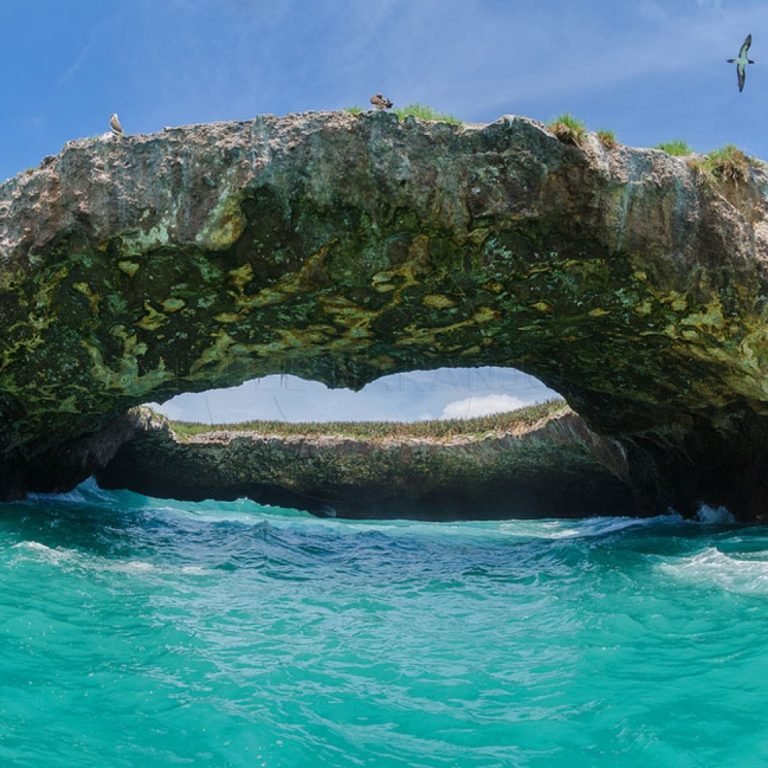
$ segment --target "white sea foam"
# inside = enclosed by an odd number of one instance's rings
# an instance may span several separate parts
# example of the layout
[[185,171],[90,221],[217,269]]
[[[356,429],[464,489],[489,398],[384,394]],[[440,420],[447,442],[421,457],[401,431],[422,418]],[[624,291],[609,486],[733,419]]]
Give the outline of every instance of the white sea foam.
[[210,570],[200,566],[192,565],[180,566],[164,564],[160,565],[142,560],[131,560],[125,561],[113,560],[78,550],[57,547],[53,548],[36,541],[25,540],[12,545],[12,549],[17,550],[22,558],[41,560],[51,565],[68,570],[121,573],[132,575],[154,574],[196,576],[209,574]]
[[40,552],[52,552],[51,548],[46,546],[38,541],[20,541],[19,543],[13,545],[12,549],[32,549],[36,550]]
[[602,536],[630,528],[638,528],[669,524],[679,524],[683,522],[683,518],[679,514],[672,513],[645,518],[633,517],[597,517],[565,522],[555,521],[548,521],[551,529],[546,530],[545,537],[555,539],[564,538]]
[[598,517],[574,520],[564,519],[518,519],[475,521],[432,522],[403,519],[383,520],[321,519],[312,517],[298,521],[302,526],[311,525],[342,535],[376,532],[392,536],[430,536],[472,538],[494,537],[499,534],[509,538],[549,540],[571,538],[602,536],[629,528],[650,527],[669,524],[680,524],[685,521],[679,514],[672,513],[648,518],[630,517]]
[[88,562],[84,564],[87,568],[97,571],[119,573],[134,575],[156,574],[164,576],[184,575],[189,576],[208,575],[212,571],[200,566],[181,566],[162,564],[157,564],[141,560],[121,561],[109,560],[102,558],[89,558]]
[[36,503],[43,502],[87,504],[95,504],[103,505],[115,501],[116,493],[100,488],[94,477],[87,479],[70,491],[62,493],[27,493],[27,500]]
[[123,572],[131,572],[140,573],[153,572],[158,570],[156,566],[150,563],[142,561],[130,561],[123,563],[112,563],[108,569]]
[[36,503],[50,501],[65,503],[83,503],[87,500],[81,489],[81,485],[71,491],[64,493],[37,493],[31,492],[27,494],[27,500]]
[[76,557],[77,553],[73,550],[62,548],[51,548],[46,545],[36,541],[24,540],[13,545],[11,549],[20,550],[22,555],[27,552],[29,556],[42,559],[54,565],[59,565],[72,560]]
[[179,569],[182,574],[189,575],[210,575],[211,571],[208,569],[201,566],[187,565],[188,566],[183,566]]
[[735,521],[733,514],[724,506],[713,507],[702,503],[698,508],[696,514],[697,521],[701,523],[713,525],[722,525],[733,524]]
[[718,586],[728,591],[743,593],[768,593],[768,560],[739,558],[724,553],[713,547],[709,547],[694,555],[680,558],[672,562],[665,562],[658,566],[661,571],[675,578],[697,584]]
[[27,549],[35,551],[46,552],[50,552],[55,551],[47,546],[41,543],[34,541],[22,541],[12,546],[13,549]]

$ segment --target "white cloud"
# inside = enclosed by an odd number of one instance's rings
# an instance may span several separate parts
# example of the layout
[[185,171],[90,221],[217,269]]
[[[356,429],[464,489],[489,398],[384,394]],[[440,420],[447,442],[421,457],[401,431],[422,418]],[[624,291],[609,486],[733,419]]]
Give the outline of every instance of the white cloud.
[[94,45],[94,34],[80,50],[75,60],[61,76],[58,82],[59,87],[68,81],[80,70]]
[[491,394],[480,397],[470,397],[452,402],[445,406],[440,417],[442,419],[464,419],[515,410],[527,404],[518,398],[505,394]]

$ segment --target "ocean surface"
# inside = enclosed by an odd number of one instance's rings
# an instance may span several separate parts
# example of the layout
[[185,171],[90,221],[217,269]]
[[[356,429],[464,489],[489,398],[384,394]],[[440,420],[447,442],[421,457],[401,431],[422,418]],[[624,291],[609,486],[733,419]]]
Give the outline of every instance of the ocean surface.
[[263,766],[478,766],[621,766],[758,766],[768,764],[768,528],[708,522],[685,522],[673,515],[647,520],[620,518],[466,523],[368,522],[317,519],[300,512],[244,502],[181,503],[101,490],[90,481],[71,493],[0,506],[0,766],[70,767]]

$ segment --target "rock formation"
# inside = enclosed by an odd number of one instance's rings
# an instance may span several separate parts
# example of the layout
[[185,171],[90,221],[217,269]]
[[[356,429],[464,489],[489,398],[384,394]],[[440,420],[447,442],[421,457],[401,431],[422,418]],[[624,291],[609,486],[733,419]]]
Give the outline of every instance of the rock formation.
[[197,429],[185,436],[191,425],[173,424],[145,408],[133,409],[127,419],[137,432],[96,478],[104,488],[129,488],[149,495],[197,500],[207,498],[230,499],[248,497],[262,502],[308,510],[323,515],[363,518],[406,517],[444,520],[453,518],[572,517],[632,513],[625,452],[616,441],[593,434],[578,416],[561,403],[488,419],[474,419],[441,431],[442,424],[376,425],[353,429],[354,425],[314,425],[311,431],[300,434],[288,430],[289,425],[260,425],[245,429]]
[[133,405],[283,371],[354,389],[383,374],[442,366],[511,365],[534,375],[562,394],[595,432],[617,438],[627,450],[637,510],[655,513],[670,504],[689,512],[699,501],[726,505],[741,518],[760,516],[768,500],[765,441],[768,436],[767,173],[762,165],[719,177],[656,150],[604,149],[594,136],[569,146],[532,121],[510,116],[486,126],[454,126],[380,114],[315,113],[164,130],[156,135],[71,141],[58,156],[0,186],[0,424],[0,494],[67,488],[107,462],[122,440],[121,416]]

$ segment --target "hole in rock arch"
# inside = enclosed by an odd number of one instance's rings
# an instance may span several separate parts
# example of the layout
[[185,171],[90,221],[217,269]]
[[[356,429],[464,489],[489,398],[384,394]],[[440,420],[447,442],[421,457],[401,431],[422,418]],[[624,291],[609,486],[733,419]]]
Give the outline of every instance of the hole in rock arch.
[[477,368],[449,368],[393,374],[375,380],[356,393],[348,389],[330,389],[320,382],[304,380],[291,374],[273,375],[247,381],[236,387],[179,395],[160,405],[152,403],[153,407],[171,419],[214,424],[223,424],[257,420],[296,422],[363,421],[414,421],[444,418],[466,418],[507,411],[560,396],[534,377],[512,368],[481,367]]

